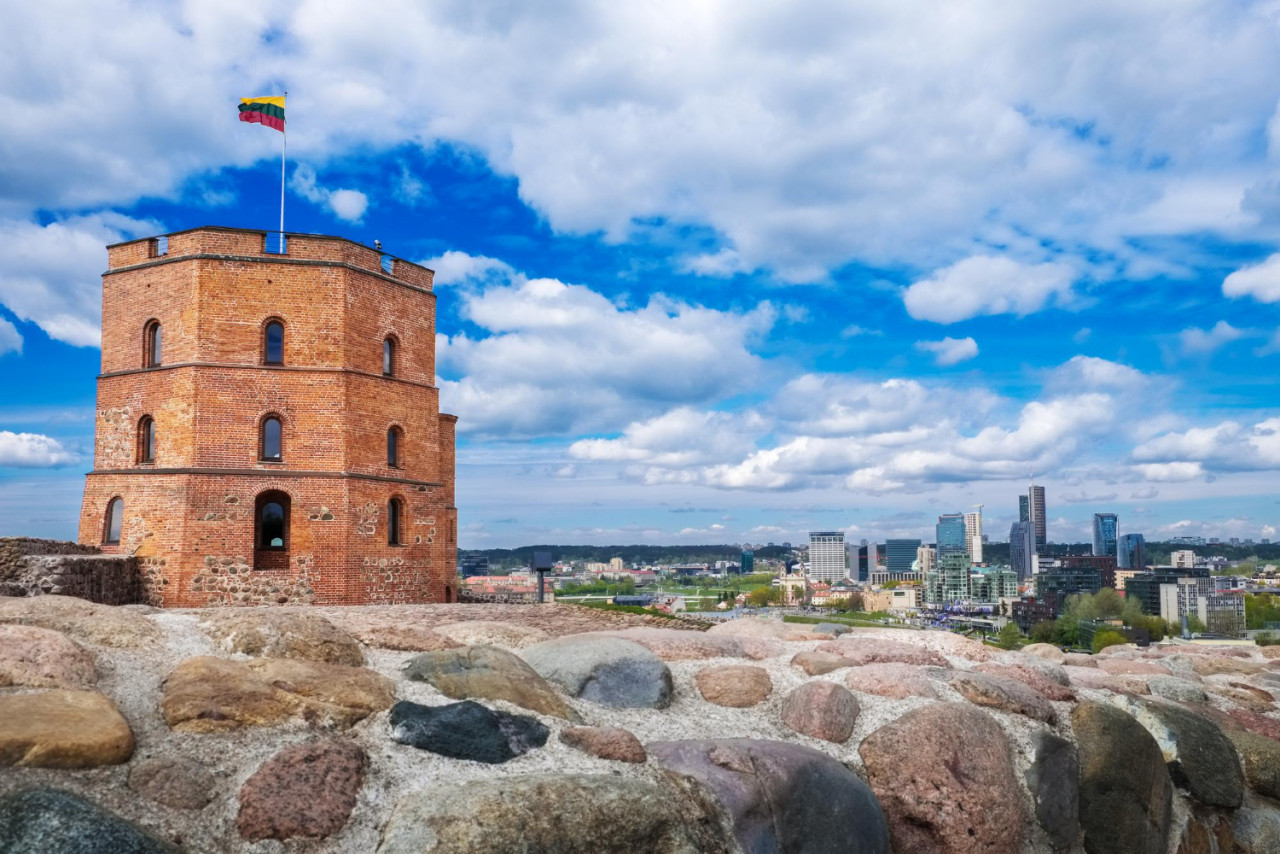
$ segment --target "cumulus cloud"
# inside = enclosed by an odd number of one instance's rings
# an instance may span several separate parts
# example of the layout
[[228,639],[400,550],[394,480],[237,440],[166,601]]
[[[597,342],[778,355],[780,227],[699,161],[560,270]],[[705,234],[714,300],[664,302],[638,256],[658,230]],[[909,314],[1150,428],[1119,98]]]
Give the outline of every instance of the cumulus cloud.
[[1260,263],[1244,267],[1228,275],[1222,284],[1224,296],[1236,298],[1248,296],[1265,303],[1280,302],[1280,253],[1272,255]]
[[1045,380],[1048,388],[1061,393],[1087,391],[1099,391],[1135,393],[1150,387],[1154,381],[1152,377],[1128,365],[1095,357],[1078,355],[1047,372]]
[[0,292],[0,303],[21,320],[34,323],[53,339],[77,346],[96,346],[100,343],[101,275],[106,266],[106,245],[139,236],[161,233],[164,229],[157,223],[134,219],[108,212],[103,212],[58,220],[45,225],[14,219],[0,220]]
[[981,315],[1012,314],[1023,316],[1036,312],[1052,301],[1067,303],[1071,298],[1071,287],[1076,275],[1072,268],[1062,263],[1025,264],[1005,257],[984,255],[970,257],[937,271],[931,277],[915,282],[902,295],[908,312],[913,318],[949,324]]
[[1211,329],[1189,328],[1182,330],[1179,334],[1180,347],[1183,354],[1191,356],[1209,355],[1227,344],[1256,333],[1234,327],[1220,319]]
[[8,431],[0,431],[0,467],[39,468],[57,467],[76,463],[79,459],[78,455],[67,449],[57,440],[45,435],[29,433],[16,433]]
[[437,285],[468,285],[501,284],[509,281],[516,276],[516,272],[511,266],[500,260],[485,256],[474,255],[450,249],[441,255],[419,262],[435,272],[433,282]]
[[511,273],[506,281],[461,292],[461,314],[483,330],[483,336],[437,336],[443,407],[464,415],[459,428],[481,435],[515,437],[619,430],[640,415],[651,415],[694,402],[702,404],[736,394],[758,381],[765,363],[752,352],[752,344],[772,327],[776,314],[768,302],[746,312],[716,311],[655,294],[644,307],[622,308],[588,287]]
[[13,324],[6,319],[0,317],[0,357],[9,353],[22,353],[23,338]]
[[1159,490],[1153,487],[1145,487],[1132,492],[1129,496],[1131,500],[1150,500],[1159,496]]
[[326,207],[338,218],[355,224],[362,219],[369,205],[368,195],[356,190],[343,188],[332,190],[319,185],[315,169],[305,164],[301,164],[296,167],[289,181],[290,188],[296,193],[314,204]]
[[[1170,467],[1167,471],[1195,473],[1206,471],[1266,471],[1280,469],[1280,417],[1273,417],[1248,425],[1231,419],[1212,426],[1192,428],[1181,432],[1170,432],[1153,438],[1137,446],[1133,452],[1134,460],[1147,465],[1138,466],[1143,472],[1158,466]],[[1152,481],[1162,478],[1148,476]]]
[[976,357],[980,351],[976,342],[971,336],[961,339],[947,337],[939,341],[920,341],[915,344],[917,350],[934,353],[936,362],[939,366],[950,366]]

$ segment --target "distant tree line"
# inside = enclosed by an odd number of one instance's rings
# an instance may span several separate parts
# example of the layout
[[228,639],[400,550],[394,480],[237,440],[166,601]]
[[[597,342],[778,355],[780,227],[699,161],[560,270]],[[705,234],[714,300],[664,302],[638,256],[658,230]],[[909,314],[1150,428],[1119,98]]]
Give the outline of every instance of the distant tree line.
[[[509,569],[531,565],[534,552],[549,552],[554,561],[575,561],[607,563],[611,558],[619,557],[629,565],[708,563],[725,560],[737,563],[741,557],[742,550],[732,544],[683,546],[677,545],[628,545],[606,546],[566,545],[541,545],[525,546],[513,549],[459,549],[459,554],[487,556],[491,567],[498,569]],[[777,546],[752,549],[757,559],[782,559],[793,550]]]

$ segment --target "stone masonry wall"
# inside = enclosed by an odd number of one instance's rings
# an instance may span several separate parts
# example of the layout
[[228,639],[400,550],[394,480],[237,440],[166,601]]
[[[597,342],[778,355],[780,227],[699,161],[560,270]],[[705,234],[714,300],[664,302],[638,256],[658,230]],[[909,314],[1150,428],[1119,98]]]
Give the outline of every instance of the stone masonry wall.
[[98,554],[95,548],[68,542],[20,538],[0,538],[0,595],[22,597],[45,595],[63,595],[79,597],[99,604],[112,605],[133,604],[143,601],[143,582],[137,559],[130,556]]

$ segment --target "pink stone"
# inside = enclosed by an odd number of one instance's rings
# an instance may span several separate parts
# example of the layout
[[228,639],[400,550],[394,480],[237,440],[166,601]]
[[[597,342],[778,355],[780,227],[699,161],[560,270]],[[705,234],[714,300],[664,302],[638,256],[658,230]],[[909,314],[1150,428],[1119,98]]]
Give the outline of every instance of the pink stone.
[[816,680],[800,685],[785,698],[781,712],[781,719],[786,725],[798,733],[835,743],[843,743],[851,736],[860,710],[857,700],[846,688],[830,681]]

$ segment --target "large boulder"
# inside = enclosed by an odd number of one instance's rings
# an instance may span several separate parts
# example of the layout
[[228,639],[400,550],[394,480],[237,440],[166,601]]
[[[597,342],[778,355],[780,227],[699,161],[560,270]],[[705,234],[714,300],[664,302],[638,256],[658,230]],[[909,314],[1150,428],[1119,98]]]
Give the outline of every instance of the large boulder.
[[117,648],[131,648],[148,646],[161,640],[163,634],[157,625],[132,606],[109,606],[95,604],[79,598],[57,595],[44,595],[27,598],[12,598],[0,597],[0,623],[37,626],[65,633],[82,642]]
[[206,632],[228,653],[241,653],[255,657],[297,659],[361,667],[365,662],[363,652],[356,640],[323,617],[315,614],[267,609],[217,609],[207,613],[202,621]]
[[496,621],[475,620],[448,624],[435,629],[437,633],[464,645],[490,645],[513,649],[526,647],[549,639],[550,635],[546,632],[537,628]]
[[491,764],[500,764],[544,745],[549,735],[549,729],[530,716],[509,714],[468,701],[432,707],[401,700],[391,708],[390,721],[393,741],[449,757]]
[[1129,696],[1115,695],[1110,702],[1132,715],[1154,738],[1164,755],[1172,781],[1179,787],[1187,789],[1195,799],[1212,806],[1236,808],[1243,802],[1244,782],[1238,754],[1232,744],[1216,723],[1183,707],[1168,702],[1147,700]]
[[727,665],[702,669],[696,674],[695,681],[701,696],[709,702],[722,706],[734,708],[744,708],[756,705],[766,699],[772,691],[772,682],[767,671],[762,667],[747,665]]
[[1242,729],[1236,730],[1227,729],[1225,733],[1232,743],[1243,761],[1245,777],[1250,787],[1257,793],[1276,800],[1280,800],[1280,742]]
[[1080,821],[1085,834],[1084,844],[1087,854],[1166,854],[1171,819],[1173,786],[1160,746],[1145,728],[1130,714],[1112,705],[1082,701],[1072,712],[1071,721],[1077,741],[1081,769],[1080,784]]
[[816,648],[817,652],[838,655],[848,662],[849,667],[877,663],[898,663],[916,665],[948,666],[947,660],[940,654],[923,646],[889,639],[849,634],[837,640],[819,644]]
[[1231,854],[1274,854],[1280,850],[1280,812],[1273,804],[1259,800],[1236,811],[1232,817],[1232,828],[1235,846]]
[[815,738],[835,743],[843,743],[851,736],[860,712],[860,705],[854,696],[845,688],[836,683],[816,679],[797,687],[783,701],[781,711],[781,721],[794,731]]
[[807,674],[811,676],[823,675],[837,670],[854,666],[855,661],[840,654],[830,652],[802,651],[793,656],[790,663],[802,669]]
[[886,812],[894,854],[1011,854],[1022,850],[1027,824],[1020,784],[1015,772],[1010,745],[999,725],[986,713],[965,704],[931,704],[911,711],[868,736],[859,747],[869,783]]
[[88,691],[50,690],[31,694],[0,695],[0,766],[23,766],[53,768],[86,768],[127,762],[135,749],[132,730],[113,702],[102,694]]
[[819,751],[789,743],[740,739],[654,742],[647,745],[650,756],[662,768],[706,786],[731,820],[735,837],[745,854],[792,852],[808,854],[876,854],[889,851],[885,816],[868,786],[841,763]]
[[204,765],[194,760],[178,756],[161,756],[132,764],[127,782],[130,790],[142,796],[174,809],[195,810],[203,808],[214,798],[217,791],[216,780]]
[[1056,712],[1044,696],[1022,682],[1001,675],[964,671],[950,671],[948,680],[949,684],[968,700],[974,704],[1023,715],[1045,722],[1051,723],[1056,720]]
[[1036,656],[1060,665],[1065,664],[1066,655],[1059,647],[1046,643],[1033,643],[1022,648],[1021,652],[1029,655]]
[[1100,657],[1096,660],[1096,668],[1105,673],[1116,675],[1171,675],[1170,667],[1155,661]]
[[426,681],[446,696],[455,699],[503,700],[538,713],[562,718],[576,723],[581,721],[579,716],[548,682],[522,659],[507,650],[494,646],[480,645],[423,653],[410,660],[404,668],[404,675],[412,681]]
[[9,686],[72,688],[86,688],[95,685],[98,676],[93,655],[62,632],[33,626],[0,623],[0,687]]
[[745,658],[757,660],[775,657],[783,653],[784,648],[781,642],[774,639],[745,635],[721,634],[664,628],[638,627],[617,631],[592,633],[593,635],[622,638],[641,644],[665,661],[717,658]]
[[607,706],[626,708],[664,708],[670,704],[673,686],[670,670],[666,664],[646,648],[634,642],[618,638],[574,636],[570,635],[524,648],[520,654],[528,664],[544,678],[560,686],[572,696]]
[[1037,821],[1046,832],[1054,849],[1060,852],[1069,848],[1075,843],[1079,828],[1079,760],[1075,746],[1069,741],[1045,730],[1037,730],[1032,737],[1034,752],[1033,761],[1025,774],[1027,785],[1033,799]]
[[285,748],[261,766],[242,786],[238,795],[239,809],[235,825],[241,837],[248,840],[307,838],[325,838],[341,830],[347,822],[365,777],[367,758],[363,749],[351,742],[333,739],[316,739]]
[[122,818],[73,793],[58,789],[42,787],[22,790],[0,798],[0,850],[9,854],[179,854],[176,848],[154,837]]
[[1076,697],[1075,692],[1068,687],[1069,679],[1061,667],[1045,662],[1040,662],[1061,670],[1061,683],[1034,666],[1025,666],[1017,664],[999,664],[990,662],[977,665],[975,671],[1007,678],[1021,683],[1032,689],[1047,699],[1055,701],[1074,701]]
[[268,658],[238,661],[202,656],[185,660],[177,665],[164,682],[160,704],[166,723],[174,729],[189,732],[213,732],[248,726],[274,725],[295,718],[326,726],[347,727],[371,714],[389,708],[394,698],[392,681],[368,669],[306,661]]
[[781,641],[798,641],[830,638],[830,634],[815,632],[810,624],[796,623],[789,623],[779,619],[756,616],[744,616],[718,623],[706,632],[712,635],[740,635],[758,638],[769,638]]
[[1147,683],[1152,695],[1183,703],[1202,703],[1208,701],[1204,688],[1200,683],[1184,678],[1168,675],[1156,675],[1148,678]]
[[371,610],[363,608],[343,608],[327,615],[330,621],[368,647],[407,651],[432,651],[457,647],[463,645],[439,633],[429,625],[425,625],[406,614],[389,609]]
[[523,775],[463,782],[444,781],[401,797],[383,829],[377,854],[637,854],[730,854],[716,812],[699,791],[637,778],[580,775]]
[[1192,670],[1200,676],[1227,675],[1251,675],[1264,671],[1267,665],[1263,662],[1222,656],[1200,655],[1189,656]]
[[937,689],[923,669],[903,664],[869,664],[850,669],[846,677],[846,684],[852,689],[865,693],[897,699],[915,696],[935,699],[938,695]]

